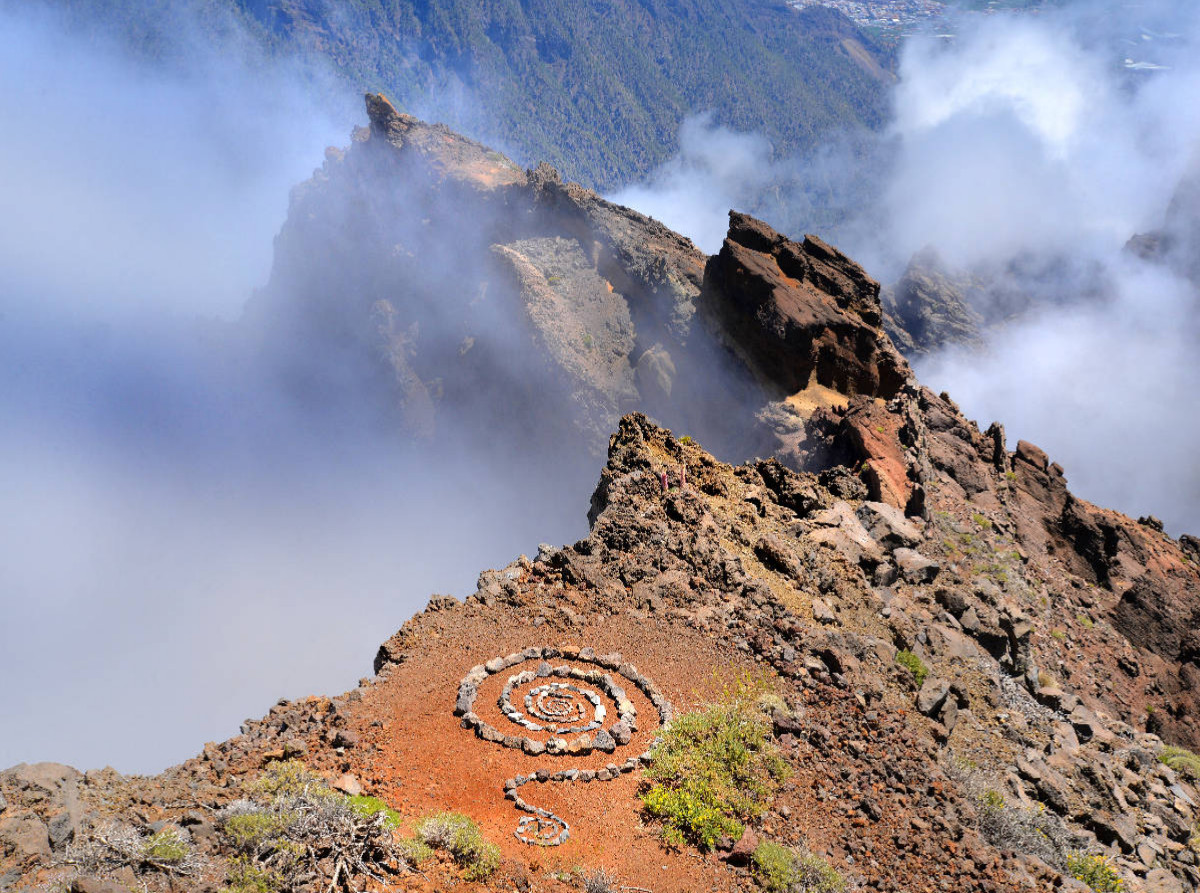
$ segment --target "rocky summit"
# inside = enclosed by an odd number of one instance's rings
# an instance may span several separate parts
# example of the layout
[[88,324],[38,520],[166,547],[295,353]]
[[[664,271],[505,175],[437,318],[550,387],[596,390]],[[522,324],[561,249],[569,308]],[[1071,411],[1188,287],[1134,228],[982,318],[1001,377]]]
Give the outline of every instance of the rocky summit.
[[403,115],[378,96],[367,97],[371,124],[295,194],[270,286],[257,296],[245,325],[282,375],[315,382],[314,343],[345,372],[338,386],[377,387],[380,408],[411,439],[496,427],[502,437],[603,454],[585,538],[484,572],[465,600],[439,594],[378,648],[373,675],[348,694],[280,702],[238,735],[153,778],[35,763],[0,772],[0,889],[116,890],[787,890],[966,891],[1119,890],[1176,893],[1199,886],[1200,734],[1200,542],[1169,537],[1154,518],[1131,519],[1073,497],[1063,469],[1032,443],[1009,444],[999,423],[981,431],[952,401],[921,386],[885,331],[879,286],[858,265],[814,236],[795,242],[737,213],[719,255],[705,259],[688,241],[541,168],[525,172],[479,144]]

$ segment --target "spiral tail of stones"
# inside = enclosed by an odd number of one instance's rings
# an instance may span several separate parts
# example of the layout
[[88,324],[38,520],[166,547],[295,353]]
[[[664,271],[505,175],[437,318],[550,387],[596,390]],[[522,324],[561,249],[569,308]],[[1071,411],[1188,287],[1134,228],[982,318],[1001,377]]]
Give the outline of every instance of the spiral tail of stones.
[[[471,669],[460,684],[454,713],[483,740],[524,751],[531,756],[585,756],[596,751],[610,753],[628,744],[637,728],[637,709],[623,686],[614,675],[637,687],[651,702],[658,714],[661,728],[673,718],[673,708],[653,683],[617,653],[598,655],[590,648],[531,647],[504,657],[497,657]],[[526,844],[557,847],[570,837],[570,827],[563,817],[524,801],[518,790],[529,782],[547,783],[609,781],[650,762],[649,751],[618,764],[609,762],[603,769],[541,769],[505,781],[505,796],[527,815],[521,818],[514,836]],[[506,734],[480,718],[473,710],[480,686],[489,677],[527,662],[537,662],[536,666],[508,677],[497,703],[507,720],[529,732],[550,734],[549,740]],[[515,689],[537,682],[522,698],[523,710],[513,705],[512,696]],[[615,707],[616,721],[605,727],[609,713],[604,701],[607,697]],[[572,664],[592,664],[590,670]],[[558,659],[571,662],[553,665]]]

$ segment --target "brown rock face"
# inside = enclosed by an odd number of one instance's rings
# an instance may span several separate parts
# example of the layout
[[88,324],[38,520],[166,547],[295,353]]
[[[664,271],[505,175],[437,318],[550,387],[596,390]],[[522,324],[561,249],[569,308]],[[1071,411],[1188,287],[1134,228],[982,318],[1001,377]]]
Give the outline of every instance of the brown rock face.
[[811,235],[799,243],[787,239],[763,223],[743,214],[731,212],[729,233],[719,254],[708,261],[702,300],[740,355],[761,377],[784,393],[793,393],[815,383],[844,394],[891,398],[911,375],[908,366],[883,335],[878,283],[840,252]]

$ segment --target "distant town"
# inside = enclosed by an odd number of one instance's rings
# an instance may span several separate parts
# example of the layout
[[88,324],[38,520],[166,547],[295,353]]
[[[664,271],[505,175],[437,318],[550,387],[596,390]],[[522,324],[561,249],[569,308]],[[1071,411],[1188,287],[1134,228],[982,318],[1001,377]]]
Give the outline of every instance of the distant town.
[[948,10],[983,12],[1016,11],[1036,13],[1040,4],[1033,0],[971,0],[948,3],[941,0],[788,0],[789,5],[797,9],[813,6],[823,6],[838,10],[861,27],[881,32],[893,36],[898,36],[918,27],[937,26],[943,21]]
[[882,30],[886,32],[902,32],[914,26],[927,23],[931,20],[940,18],[945,14],[947,4],[938,0],[790,0],[790,5],[797,9],[812,6],[824,6],[838,10],[861,27]]
[[[897,39],[919,31],[936,33],[944,37],[952,37],[955,30],[955,13],[1016,13],[1038,14],[1041,10],[1041,0],[913,0],[785,0],[793,9],[801,9],[812,6],[821,6],[838,10],[860,27],[889,39]],[[1131,35],[1122,43],[1120,64],[1129,72],[1147,74],[1169,69],[1155,59],[1160,47],[1177,46],[1181,40],[1180,34],[1159,32],[1143,27],[1139,32]]]

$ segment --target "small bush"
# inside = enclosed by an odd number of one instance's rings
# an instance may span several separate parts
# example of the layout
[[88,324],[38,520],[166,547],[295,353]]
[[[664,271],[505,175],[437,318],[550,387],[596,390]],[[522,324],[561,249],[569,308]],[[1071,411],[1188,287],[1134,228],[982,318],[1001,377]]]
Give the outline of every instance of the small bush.
[[381,816],[383,825],[392,830],[401,824],[401,816],[376,797],[365,795],[356,795],[349,798],[350,808],[361,817],[368,820],[373,820]]
[[275,763],[256,780],[246,786],[246,792],[266,800],[290,797],[300,797],[319,798],[340,796],[325,784],[322,778],[296,759]]
[[486,841],[477,825],[467,816],[454,812],[444,812],[427,817],[419,822],[415,830],[416,838],[431,848],[446,851],[465,869],[464,876],[470,880],[481,880],[490,876],[499,867],[500,853],[497,846]]
[[621,889],[617,875],[604,868],[599,868],[589,873],[580,871],[580,877],[581,885],[584,893],[620,893]]
[[416,838],[408,838],[401,841],[398,846],[398,850],[402,859],[410,865],[419,866],[433,856],[434,850],[423,841]]
[[130,825],[115,821],[107,821],[99,824],[67,845],[66,862],[80,873],[105,875],[122,868],[128,868],[140,875],[157,871],[167,872],[175,876],[193,875],[199,868],[202,861],[192,850],[185,837],[177,829],[169,828],[147,837]]
[[949,775],[956,780],[975,807],[978,828],[983,837],[995,847],[1035,856],[1060,871],[1066,871],[1068,855],[1079,847],[1082,841],[1073,835],[1060,818],[1040,805],[1028,809],[1008,804],[1003,795],[993,786],[995,779],[967,760],[956,760],[947,767]]
[[145,842],[142,852],[143,858],[148,862],[160,865],[175,865],[182,862],[189,854],[190,848],[187,842],[175,828],[167,828],[155,834]]
[[745,680],[726,691],[721,700],[700,710],[679,716],[664,730],[652,752],[652,762],[645,774],[647,786],[640,795],[648,813],[663,821],[663,837],[669,845],[680,846],[686,842],[710,850],[721,836],[739,837],[745,821],[761,814],[779,781],[786,775],[787,767],[771,737],[772,724],[759,702],[764,693],[764,684]]
[[223,893],[274,893],[282,887],[283,879],[277,872],[264,868],[247,856],[239,856],[229,861],[227,866],[226,883]]
[[295,761],[275,764],[246,789],[255,799],[235,801],[217,816],[224,838],[238,854],[227,865],[231,893],[264,893],[297,888],[316,873],[330,890],[352,878],[370,877],[377,881],[410,865],[393,834],[400,817],[375,797],[349,797],[331,790],[317,774]]
[[229,815],[223,821],[222,829],[233,846],[240,851],[248,853],[255,853],[272,845],[285,836],[297,817],[292,812],[249,808]]
[[983,515],[979,513],[972,513],[972,519],[976,525],[984,529],[990,529],[992,526],[992,522]]
[[1076,620],[1079,625],[1086,629],[1093,629],[1095,625],[1091,618],[1083,614],[1076,615]]
[[1200,755],[1181,747],[1173,746],[1165,746],[1158,756],[1159,761],[1178,773],[1182,774],[1193,780],[1200,780]]
[[1071,876],[1085,884],[1096,893],[1120,893],[1125,888],[1118,872],[1106,856],[1077,853],[1068,857],[1067,868]]
[[823,859],[813,854],[799,852],[769,841],[763,841],[752,854],[752,865],[755,878],[761,887],[769,893],[839,893],[845,889],[845,879]]
[[897,652],[895,659],[898,664],[908,670],[913,675],[917,688],[923,684],[929,673],[928,669],[916,654],[907,650],[901,650]]

